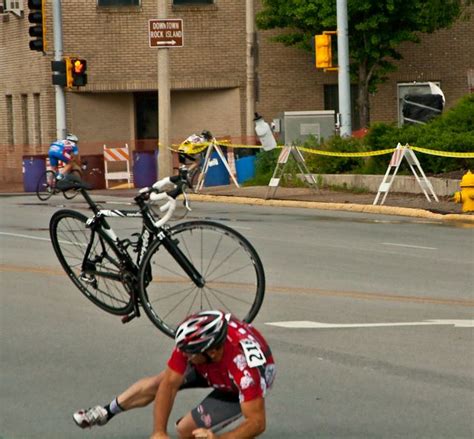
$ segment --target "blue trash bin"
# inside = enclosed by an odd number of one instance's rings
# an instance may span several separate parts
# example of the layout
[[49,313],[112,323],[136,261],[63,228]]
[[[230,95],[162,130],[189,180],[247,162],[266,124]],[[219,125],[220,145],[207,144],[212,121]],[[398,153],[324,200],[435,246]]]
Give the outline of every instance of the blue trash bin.
[[228,185],[230,181],[229,175],[227,170],[225,166],[219,156],[217,152],[213,152],[210,157],[209,164],[204,183],[205,187],[214,186]]
[[37,186],[39,180],[46,170],[46,156],[23,156],[23,174],[24,192],[36,192]]
[[149,187],[153,185],[157,180],[157,151],[133,151],[133,172],[134,186],[137,188]]
[[246,181],[255,177],[255,167],[256,155],[248,155],[250,156],[243,157],[236,160],[236,164],[237,180],[239,184],[243,183]]

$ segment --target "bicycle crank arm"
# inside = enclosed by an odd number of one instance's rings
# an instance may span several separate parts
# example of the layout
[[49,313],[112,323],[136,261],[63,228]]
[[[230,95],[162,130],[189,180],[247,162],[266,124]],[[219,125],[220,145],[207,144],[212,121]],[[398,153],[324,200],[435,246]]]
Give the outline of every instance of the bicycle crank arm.
[[113,273],[101,272],[94,270],[87,270],[87,269],[82,271],[82,274],[85,274],[91,276],[95,276],[112,280],[120,282],[122,282],[122,276],[119,274]]

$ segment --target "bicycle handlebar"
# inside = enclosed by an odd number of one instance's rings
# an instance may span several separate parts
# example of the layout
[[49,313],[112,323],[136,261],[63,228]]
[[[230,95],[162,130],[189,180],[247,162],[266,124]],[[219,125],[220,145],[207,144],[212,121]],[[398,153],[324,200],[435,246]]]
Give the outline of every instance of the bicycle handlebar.
[[[150,187],[142,188],[134,200],[139,204],[147,200],[158,201],[166,200],[168,201],[159,208],[160,212],[166,212],[163,217],[156,221],[154,225],[158,228],[164,225],[172,216],[176,208],[176,199],[180,194],[184,193],[184,189],[190,185],[187,179],[187,169],[183,167],[179,171],[179,175],[164,178],[159,180]],[[166,192],[162,190],[169,185],[174,185],[174,189]]]

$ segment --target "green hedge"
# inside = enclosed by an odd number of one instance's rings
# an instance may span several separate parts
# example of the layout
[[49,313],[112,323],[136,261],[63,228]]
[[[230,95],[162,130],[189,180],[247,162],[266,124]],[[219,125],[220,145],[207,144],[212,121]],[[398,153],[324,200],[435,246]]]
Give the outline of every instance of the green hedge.
[[[363,152],[394,148],[399,143],[447,152],[474,152],[474,94],[470,94],[461,99],[458,104],[443,114],[424,125],[406,125],[399,128],[392,124],[376,123],[371,126],[367,135],[362,139],[333,137],[320,144],[315,138],[310,138],[303,146],[316,149],[337,152]],[[353,158],[319,155],[308,153],[304,153],[308,168],[314,174],[385,174],[390,158],[390,154],[363,158]],[[436,174],[460,170],[474,169],[474,159],[441,157],[417,152],[416,154],[426,174]],[[275,168],[278,156],[281,150],[277,149],[269,152],[258,152],[256,163],[256,177],[246,184],[268,184]],[[299,172],[298,168],[291,158],[285,172],[289,176],[283,184],[291,182],[297,185],[294,175]],[[400,169],[401,173],[410,172],[405,162]]]

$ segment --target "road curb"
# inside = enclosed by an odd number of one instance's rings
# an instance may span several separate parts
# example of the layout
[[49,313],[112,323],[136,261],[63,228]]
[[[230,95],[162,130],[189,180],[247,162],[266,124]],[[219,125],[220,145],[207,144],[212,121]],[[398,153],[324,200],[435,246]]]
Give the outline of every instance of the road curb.
[[392,215],[405,216],[437,220],[454,221],[458,221],[474,223],[474,216],[459,214],[440,214],[421,209],[407,208],[400,207],[342,203],[333,203],[289,200],[267,200],[259,198],[240,197],[232,196],[220,196],[193,194],[188,194],[188,198],[193,201],[254,205],[302,208],[329,210],[336,210],[365,213]]

